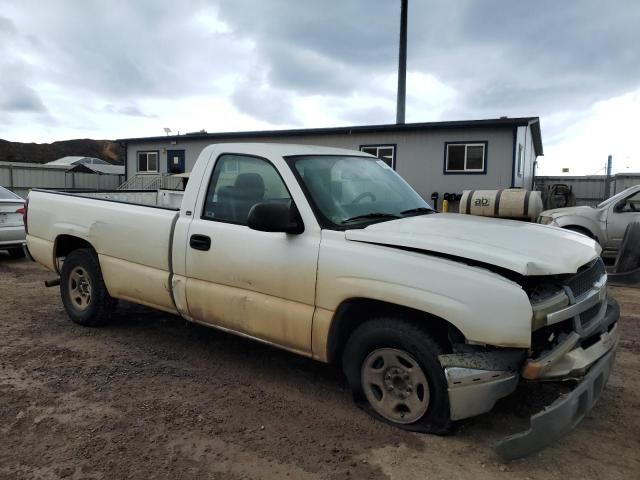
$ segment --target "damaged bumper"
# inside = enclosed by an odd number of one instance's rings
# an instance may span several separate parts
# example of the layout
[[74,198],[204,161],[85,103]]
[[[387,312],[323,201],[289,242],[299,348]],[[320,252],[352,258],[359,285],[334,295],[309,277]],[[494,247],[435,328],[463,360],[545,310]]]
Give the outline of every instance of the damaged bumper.
[[577,386],[569,393],[561,396],[550,405],[531,417],[529,429],[501,440],[496,446],[497,453],[505,459],[509,460],[525,456],[540,450],[572,430],[593,407],[607,382],[614,363],[619,337],[617,322],[620,313],[618,304],[612,299],[603,302],[602,312],[597,323],[599,332],[585,339],[577,335],[571,335],[554,350],[538,358],[524,361],[524,351],[509,350],[441,355],[439,359],[447,378],[451,419],[458,420],[489,412],[498,400],[515,391],[521,379],[530,380],[558,381],[577,380]]
[[573,348],[559,356],[553,354],[536,361],[526,362],[522,373],[524,378],[536,378],[541,380],[562,379],[578,379],[578,384],[572,391],[562,396],[530,418],[530,429],[510,436],[498,442],[496,446],[497,453],[506,460],[516,459],[538,451],[570,432],[594,406],[607,382],[614,364],[619,338],[617,322],[620,313],[618,303],[611,299],[603,303],[605,311],[600,324],[605,328],[598,340],[586,347],[574,343]]
[[536,452],[570,432],[593,407],[600,395],[608,379],[615,360],[616,346],[611,351],[598,361],[578,384],[574,390],[560,398],[540,412],[530,417],[530,429],[505,438],[496,444],[496,450],[499,455],[506,460],[516,459]]

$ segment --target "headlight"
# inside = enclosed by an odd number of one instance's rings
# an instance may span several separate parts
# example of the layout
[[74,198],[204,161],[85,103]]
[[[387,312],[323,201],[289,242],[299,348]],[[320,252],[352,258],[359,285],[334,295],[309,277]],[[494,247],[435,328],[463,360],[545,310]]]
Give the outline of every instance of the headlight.
[[540,216],[538,220],[538,223],[545,225],[552,223],[553,219],[553,217],[549,216]]
[[554,295],[538,302],[532,303],[533,316],[532,317],[532,330],[534,331],[546,325],[547,315],[568,306],[569,302],[569,299],[563,290]]

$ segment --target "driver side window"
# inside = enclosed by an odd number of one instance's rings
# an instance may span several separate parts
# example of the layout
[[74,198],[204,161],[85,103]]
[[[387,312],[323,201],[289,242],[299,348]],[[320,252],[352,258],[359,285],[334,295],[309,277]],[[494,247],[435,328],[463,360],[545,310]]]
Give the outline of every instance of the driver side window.
[[627,198],[620,206],[618,210],[620,212],[640,212],[640,192],[637,193]]
[[287,188],[273,165],[263,159],[241,155],[225,154],[217,159],[208,189],[202,219],[218,221],[243,225],[247,225],[248,213],[255,204],[265,202],[279,202],[286,203],[292,201]]

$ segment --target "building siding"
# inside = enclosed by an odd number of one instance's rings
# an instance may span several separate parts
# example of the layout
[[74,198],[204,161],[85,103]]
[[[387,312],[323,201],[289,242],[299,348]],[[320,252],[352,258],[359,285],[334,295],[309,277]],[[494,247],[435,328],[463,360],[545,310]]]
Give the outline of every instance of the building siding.
[[124,175],[103,174],[79,172],[70,172],[68,167],[53,166],[14,162],[0,162],[0,184],[22,197],[26,197],[31,188],[62,189],[116,189],[124,180]]
[[[512,186],[513,147],[514,141],[513,128],[477,128],[403,132],[383,132],[369,133],[317,135],[293,135],[286,137],[264,137],[259,139],[235,138],[228,138],[221,142],[210,139],[169,139],[165,142],[150,142],[138,141],[127,144],[127,170],[129,178],[137,173],[137,151],[159,151],[159,169],[161,173],[167,173],[167,150],[185,149],[185,171],[191,171],[200,152],[208,145],[216,143],[250,142],[271,143],[290,143],[337,147],[358,150],[361,145],[396,144],[396,170],[411,184],[414,189],[426,199],[430,199],[432,192],[438,192],[441,199],[443,193],[461,193],[466,189],[485,189],[508,188]],[[467,142],[487,141],[486,164],[486,174],[444,174],[445,142]]]

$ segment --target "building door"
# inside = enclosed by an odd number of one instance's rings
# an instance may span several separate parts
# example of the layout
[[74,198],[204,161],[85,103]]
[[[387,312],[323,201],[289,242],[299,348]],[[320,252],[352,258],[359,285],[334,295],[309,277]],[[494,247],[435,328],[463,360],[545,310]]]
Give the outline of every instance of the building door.
[[168,173],[174,174],[185,173],[185,150],[167,150],[168,170],[167,168]]

